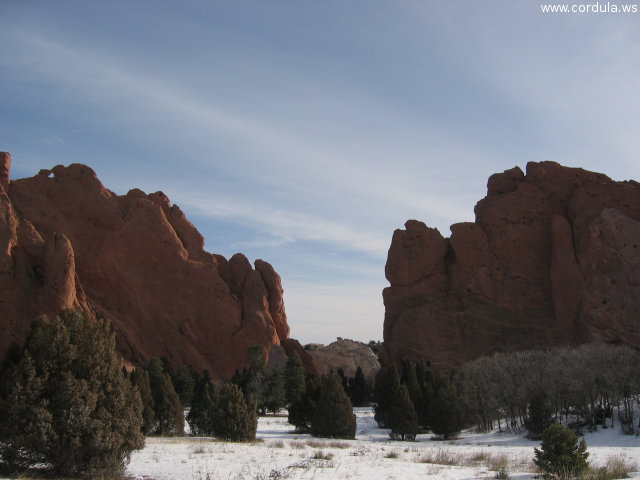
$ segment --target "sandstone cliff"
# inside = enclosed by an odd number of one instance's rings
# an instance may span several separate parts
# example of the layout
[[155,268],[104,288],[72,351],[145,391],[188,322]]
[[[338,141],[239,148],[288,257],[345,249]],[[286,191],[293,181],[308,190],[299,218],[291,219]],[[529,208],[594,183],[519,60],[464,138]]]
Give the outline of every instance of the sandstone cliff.
[[280,278],[269,263],[257,260],[254,269],[243,255],[237,254],[228,260],[203,250],[203,238],[178,207],[161,192],[148,195],[138,189],[119,197],[104,187],[90,168],[83,165],[57,166],[30,178],[9,181],[10,155],[3,153],[0,159],[0,354],[13,340],[23,342],[32,319],[43,313],[54,315],[64,308],[88,309],[95,315],[110,319],[117,336],[117,348],[125,358],[135,362],[145,362],[153,356],[166,356],[175,366],[191,364],[197,369],[208,369],[213,378],[227,378],[246,363],[247,348],[256,343],[269,348],[288,338],[289,333]]
[[347,339],[339,338],[336,341],[326,346],[320,345],[316,348],[308,350],[317,371],[322,375],[328,374],[332,371],[336,372],[340,369],[342,369],[346,377],[353,378],[359,366],[362,370],[364,375],[367,380],[373,383],[376,375],[380,368],[380,365],[377,357],[368,346],[362,343]]
[[567,168],[552,162],[528,163],[526,175],[517,167],[489,178],[487,196],[475,206],[476,222],[453,224],[451,238],[443,238],[438,231],[412,219],[394,233],[386,266],[386,276],[391,285],[383,291],[385,307],[383,364],[405,359],[427,359],[436,368],[456,367],[470,359],[497,351],[597,342],[626,343],[640,349],[640,184],[634,181],[616,182],[604,175],[575,168]]

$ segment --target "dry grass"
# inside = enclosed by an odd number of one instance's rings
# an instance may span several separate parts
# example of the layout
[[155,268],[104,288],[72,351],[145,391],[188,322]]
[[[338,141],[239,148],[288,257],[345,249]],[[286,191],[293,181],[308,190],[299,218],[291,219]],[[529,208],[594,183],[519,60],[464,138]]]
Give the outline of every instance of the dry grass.
[[346,449],[352,446],[351,444],[345,441],[331,440],[312,439],[308,439],[303,443],[307,446],[314,448],[325,448]]
[[333,458],[333,454],[329,452],[330,453],[326,453],[322,450],[316,450],[311,458],[315,460],[330,460]]
[[285,447],[285,443],[283,440],[279,439],[277,440],[269,441],[267,444],[268,447],[273,448],[283,448]]
[[492,454],[487,457],[485,461],[488,470],[497,472],[502,471],[506,471],[510,468],[510,463],[509,458],[506,453],[499,453],[495,454]]
[[461,455],[457,455],[446,449],[438,448],[436,449],[431,449],[424,452],[414,460],[418,463],[424,463],[442,465],[462,465],[462,459]]
[[196,443],[191,446],[190,450],[192,454],[201,454],[209,453],[213,452],[211,447],[205,443],[199,442],[201,443]]
[[640,470],[640,465],[638,461],[634,459],[630,459],[621,455],[616,455],[608,458],[604,465],[599,467],[591,467],[588,472],[582,476],[582,480],[608,480],[630,478],[630,473]]

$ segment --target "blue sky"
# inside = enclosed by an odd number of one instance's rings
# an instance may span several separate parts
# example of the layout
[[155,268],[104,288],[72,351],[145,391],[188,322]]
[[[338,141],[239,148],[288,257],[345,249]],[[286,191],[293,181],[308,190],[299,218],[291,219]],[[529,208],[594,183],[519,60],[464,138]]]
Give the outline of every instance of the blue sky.
[[542,14],[538,1],[280,0],[193,1],[141,0],[0,0],[0,148],[13,154],[12,178],[32,176],[41,168],[78,162],[90,165],[106,186],[120,195],[135,187],[151,192],[162,190],[181,208],[206,238],[206,250],[230,257],[236,252],[269,261],[282,276],[291,335],[301,341],[327,343],[339,336],[361,340],[382,339],[384,266],[393,231],[413,217],[449,235],[449,224],[474,220],[473,207],[485,194],[489,175],[532,161],[549,160],[602,172],[617,180],[640,179],[640,14]]

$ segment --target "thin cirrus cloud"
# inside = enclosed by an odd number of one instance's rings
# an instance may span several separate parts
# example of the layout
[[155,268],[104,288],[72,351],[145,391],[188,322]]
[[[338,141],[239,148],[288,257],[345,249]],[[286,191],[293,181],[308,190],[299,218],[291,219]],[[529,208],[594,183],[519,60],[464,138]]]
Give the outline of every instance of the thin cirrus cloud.
[[496,1],[462,2],[415,1],[351,3],[327,1],[302,6],[292,2],[183,2],[177,9],[168,2],[115,2],[35,8],[19,3],[1,7],[8,20],[0,33],[0,103],[0,128],[8,139],[2,149],[15,150],[14,170],[30,175],[51,163],[88,162],[107,186],[120,194],[135,186],[150,191],[163,190],[205,234],[208,250],[228,255],[236,250],[270,261],[282,276],[293,335],[306,341],[323,340],[327,330],[361,339],[380,338],[383,314],[384,260],[394,230],[413,217],[447,234],[450,223],[473,220],[473,204],[485,194],[488,175],[531,161],[551,160],[604,172],[616,179],[640,178],[638,127],[640,100],[634,81],[640,70],[638,16],[543,16],[537,4]]

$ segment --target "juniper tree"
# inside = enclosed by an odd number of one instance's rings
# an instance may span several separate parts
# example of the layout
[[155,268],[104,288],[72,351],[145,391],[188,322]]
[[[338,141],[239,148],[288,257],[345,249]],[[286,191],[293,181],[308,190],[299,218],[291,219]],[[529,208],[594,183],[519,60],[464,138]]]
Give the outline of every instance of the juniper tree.
[[371,390],[369,383],[368,383],[360,366],[358,365],[354,378],[349,380],[349,396],[353,405],[356,406],[366,406],[370,400]]
[[387,418],[392,400],[400,388],[400,379],[395,365],[391,365],[378,373],[375,386],[375,403],[374,409],[375,415],[374,417],[380,428],[386,428],[388,422]]
[[284,372],[277,364],[268,375],[265,381],[262,404],[265,410],[273,412],[274,414],[285,406],[286,402],[285,397],[285,385]]
[[292,403],[288,408],[288,422],[293,425],[298,433],[311,433],[312,419],[315,413],[321,390],[320,382],[311,375],[308,375],[305,379],[305,390],[296,402]]
[[191,400],[193,396],[197,374],[191,365],[187,366],[183,366],[179,368],[174,378],[174,387],[182,405],[186,407],[191,405]]
[[187,419],[192,432],[197,435],[214,436],[219,439],[237,442],[250,441],[255,439],[257,428],[257,409],[252,398],[246,398],[237,384],[227,383],[219,385],[213,384],[208,377],[202,377],[196,384],[190,410]]
[[432,431],[437,435],[441,436],[445,439],[449,439],[458,434],[462,426],[462,421],[463,413],[460,406],[454,386],[443,376],[439,374],[439,380],[434,381],[434,396],[429,405],[428,418]]
[[390,430],[390,437],[395,440],[399,439],[411,441],[415,440],[417,433],[417,416],[406,385],[401,385],[394,396],[392,397],[387,415],[387,426]]
[[142,430],[143,434],[148,435],[152,433],[156,425],[155,413],[154,410],[155,404],[151,390],[149,378],[147,371],[143,368],[139,367],[132,372],[130,376],[130,381],[139,391],[143,407],[142,414],[143,423],[142,424]]
[[161,435],[180,436],[184,435],[184,417],[183,408],[179,398],[173,386],[170,374],[165,370],[165,366],[161,359],[157,357],[150,361],[147,369],[154,402],[154,409],[156,424],[152,432],[154,434]]
[[236,385],[229,383],[214,387],[217,391],[213,396],[213,406],[212,415],[213,431],[216,437],[225,440],[237,442],[250,441],[255,439],[257,428],[257,409],[253,399],[244,397],[241,389]]
[[316,408],[311,420],[311,433],[316,436],[351,439],[355,439],[356,427],[356,418],[350,400],[344,389],[340,378],[336,373],[321,377],[320,395],[317,402]]
[[293,352],[289,357],[286,364],[285,373],[285,397],[287,408],[299,401],[300,397],[304,394],[306,387],[304,368],[301,360],[297,353]]
[[4,362],[0,374],[0,408],[3,414],[0,418],[0,455],[10,467],[26,468],[38,464],[49,465],[57,474],[71,476],[80,473],[98,473],[109,476],[121,474],[132,450],[142,448],[145,441],[141,431],[142,419],[142,407],[139,393],[122,374],[120,360],[115,351],[115,339],[106,321],[93,321],[87,313],[65,311],[52,321],[44,316],[33,322],[23,349],[18,356],[15,348],[11,353],[12,358]]
[[542,441],[540,449],[534,448],[535,457],[534,462],[544,473],[546,478],[570,478],[579,477],[588,467],[587,459],[589,454],[585,451],[587,447],[584,439],[579,443],[575,434],[569,429],[558,423],[552,423],[542,434]]

